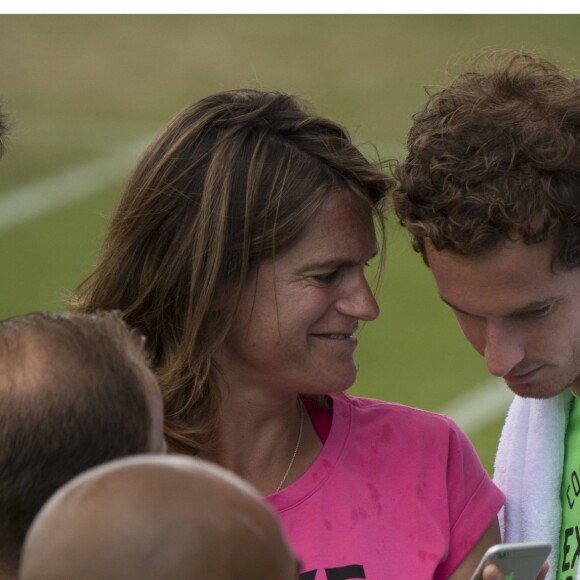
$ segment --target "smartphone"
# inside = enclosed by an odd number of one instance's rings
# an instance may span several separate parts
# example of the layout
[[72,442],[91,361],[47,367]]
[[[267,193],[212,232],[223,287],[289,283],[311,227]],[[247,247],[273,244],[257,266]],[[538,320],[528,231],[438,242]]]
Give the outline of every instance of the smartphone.
[[542,566],[546,560],[551,550],[551,544],[547,543],[527,542],[523,543],[499,544],[489,548],[483,557],[471,580],[482,580],[482,574],[485,567],[488,563],[493,563],[502,571],[507,580],[535,580]]

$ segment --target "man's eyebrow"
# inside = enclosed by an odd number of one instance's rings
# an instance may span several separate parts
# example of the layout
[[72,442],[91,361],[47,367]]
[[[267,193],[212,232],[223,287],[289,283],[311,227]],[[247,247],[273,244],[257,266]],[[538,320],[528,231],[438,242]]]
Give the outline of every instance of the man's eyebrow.
[[453,304],[452,302],[441,295],[439,295],[441,300],[452,309],[463,314],[470,316],[478,316],[474,314],[466,311]]
[[[510,317],[514,317],[518,316],[541,309],[560,300],[562,296],[551,296],[541,300],[532,302],[522,307],[505,314],[502,316]],[[453,304],[451,301],[440,295],[440,299],[452,309],[468,316],[480,316],[469,312]]]

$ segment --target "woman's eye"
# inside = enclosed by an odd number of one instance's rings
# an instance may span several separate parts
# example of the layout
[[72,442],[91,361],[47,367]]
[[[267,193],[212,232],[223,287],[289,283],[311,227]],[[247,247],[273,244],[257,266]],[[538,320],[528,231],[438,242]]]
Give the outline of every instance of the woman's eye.
[[317,274],[312,277],[319,283],[324,284],[330,284],[336,278],[338,274],[337,270],[331,272],[322,274]]

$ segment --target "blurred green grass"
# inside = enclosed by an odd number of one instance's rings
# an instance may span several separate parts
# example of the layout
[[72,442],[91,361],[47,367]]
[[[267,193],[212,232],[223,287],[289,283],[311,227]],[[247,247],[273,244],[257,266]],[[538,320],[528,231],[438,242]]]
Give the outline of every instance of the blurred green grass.
[[[5,156],[0,165],[0,199],[20,186],[41,182],[60,171],[105,155],[135,138],[154,134],[181,107],[209,93],[239,86],[263,87],[296,93],[308,99],[319,113],[329,116],[348,127],[356,143],[375,142],[384,157],[400,157],[411,117],[424,103],[424,87],[442,83],[480,48],[512,48],[536,51],[556,61],[566,70],[579,70],[577,43],[580,15],[179,15],[124,16],[4,15],[0,17],[0,97],[13,122]],[[380,292],[381,318],[362,330],[358,355],[360,371],[354,392],[435,410],[489,378],[483,363],[464,340],[450,312],[439,300],[429,273],[418,256],[412,252],[407,235],[391,219],[385,282]],[[104,185],[98,194],[0,233],[1,317],[37,310],[64,309],[68,294],[92,267],[122,183]],[[487,469],[491,470],[502,418],[498,417],[470,434]]]

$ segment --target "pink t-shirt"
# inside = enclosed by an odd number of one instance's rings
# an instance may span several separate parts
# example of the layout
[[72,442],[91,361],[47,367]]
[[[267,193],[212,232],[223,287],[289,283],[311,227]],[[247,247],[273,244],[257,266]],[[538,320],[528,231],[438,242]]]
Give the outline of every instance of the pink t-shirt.
[[287,538],[302,563],[301,580],[346,580],[351,578],[420,580],[447,578],[470,551],[503,505],[504,496],[488,477],[467,437],[448,417],[382,401],[352,397],[342,393],[331,396],[333,404],[332,423],[322,450],[308,471],[293,484],[266,499],[278,513]]

